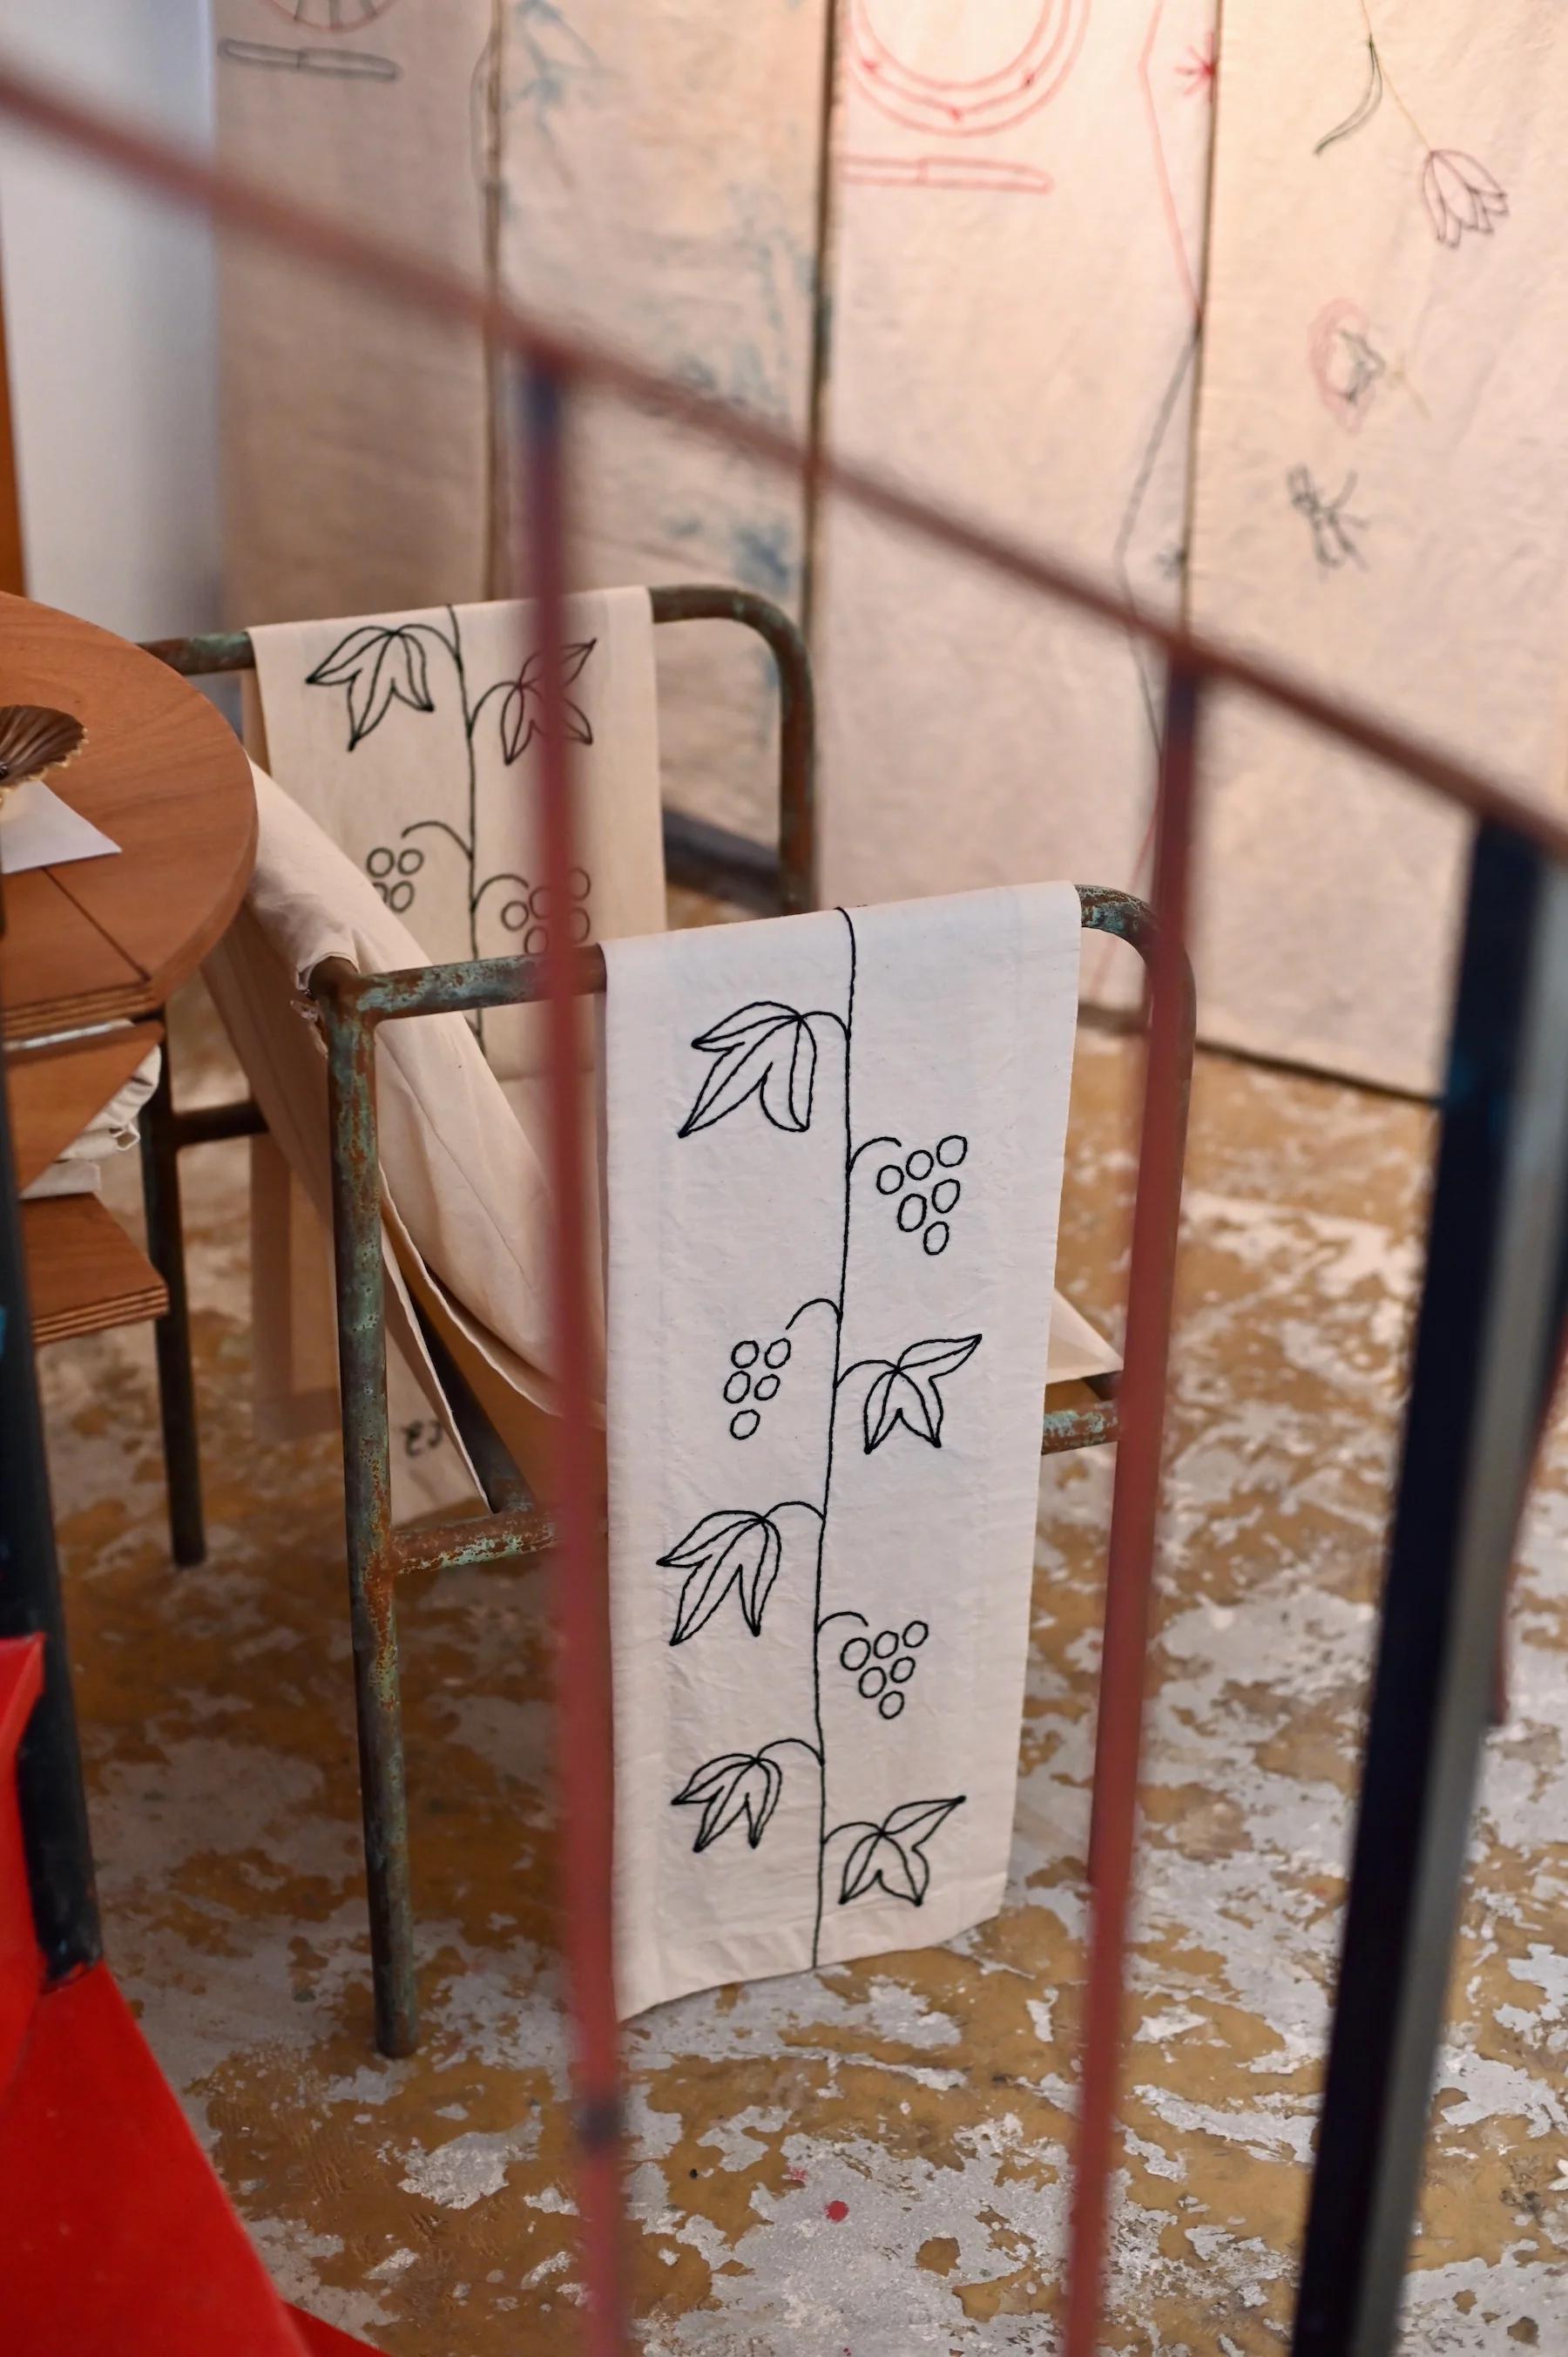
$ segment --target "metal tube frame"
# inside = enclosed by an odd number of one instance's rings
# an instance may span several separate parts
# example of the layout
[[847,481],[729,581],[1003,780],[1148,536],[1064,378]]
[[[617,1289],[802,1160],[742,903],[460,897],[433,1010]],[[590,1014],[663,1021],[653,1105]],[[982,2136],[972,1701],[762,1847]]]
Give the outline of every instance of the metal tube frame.
[[[815,888],[815,702],[810,656],[799,627],[771,601],[741,587],[697,584],[655,587],[649,592],[655,624],[703,620],[732,621],[752,630],[768,648],[775,664],[779,706],[779,842],[776,852],[717,825],[674,811],[665,813],[666,865],[676,881],[762,913],[798,913],[813,905]],[[190,1337],[178,1157],[188,1146],[263,1133],[263,1120],[252,1100],[177,1111],[166,1018],[160,1078],[142,1121],[143,1198],[150,1258],[167,1287],[167,1309],[154,1324],[157,1380],[173,1561],[181,1568],[199,1565],[206,1557],[198,1419]],[[186,678],[221,676],[253,670],[255,657],[248,631],[233,631],[145,642],[144,650]],[[492,1505],[517,1497],[517,1484],[493,1436],[476,1428],[472,1443],[493,1469],[497,1491],[486,1486]],[[478,1413],[456,1381],[464,1421],[472,1426]]]

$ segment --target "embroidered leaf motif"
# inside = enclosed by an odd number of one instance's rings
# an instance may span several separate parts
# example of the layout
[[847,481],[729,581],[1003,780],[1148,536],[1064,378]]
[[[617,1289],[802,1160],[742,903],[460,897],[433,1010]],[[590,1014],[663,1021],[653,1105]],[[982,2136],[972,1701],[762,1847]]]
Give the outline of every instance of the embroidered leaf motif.
[[672,1549],[658,1559],[660,1566],[687,1570],[670,1643],[682,1644],[710,1620],[732,1587],[738,1587],[744,1617],[754,1636],[760,1633],[764,1609],[781,1564],[781,1541],[772,1518],[740,1509],[707,1513]]
[[[527,658],[516,680],[510,683],[499,708],[499,731],[503,760],[510,767],[537,737],[545,735],[543,698],[539,685],[544,651],[538,649]],[[588,746],[594,742],[593,730],[586,715],[578,705],[563,695],[562,707],[564,737]],[[562,650],[561,685],[569,685],[578,677],[597,640],[569,644]]]
[[879,1362],[881,1370],[868,1389],[864,1409],[865,1453],[875,1451],[900,1422],[931,1446],[940,1448],[944,1410],[938,1382],[961,1368],[981,1344],[982,1335],[961,1338],[935,1338],[906,1347],[897,1362]]
[[848,1904],[878,1884],[891,1896],[918,1907],[922,1904],[929,1885],[930,1870],[924,1846],[966,1796],[904,1803],[891,1811],[879,1825],[865,1827],[845,1859],[839,1895],[840,1904]]
[[683,1137],[714,1124],[757,1094],[768,1122],[786,1132],[804,1133],[811,1122],[817,1058],[816,1043],[808,1018],[794,1009],[772,1001],[750,1002],[694,1039],[692,1045],[715,1060],[678,1135]]
[[1369,78],[1362,96],[1349,114],[1314,145],[1314,155],[1321,155],[1331,145],[1362,127],[1376,111],[1383,95],[1383,75],[1374,43],[1369,37],[1366,42],[1369,58]]
[[767,1756],[731,1752],[710,1761],[694,1772],[681,1792],[672,1797],[671,1806],[699,1806],[703,1812],[693,1850],[701,1854],[730,1826],[744,1819],[749,1846],[755,1849],[778,1803],[782,1788],[782,1772],[776,1763]]
[[306,684],[345,685],[349,723],[349,751],[375,729],[395,701],[425,714],[435,709],[429,689],[426,651],[413,629],[363,625],[351,631],[307,676]]

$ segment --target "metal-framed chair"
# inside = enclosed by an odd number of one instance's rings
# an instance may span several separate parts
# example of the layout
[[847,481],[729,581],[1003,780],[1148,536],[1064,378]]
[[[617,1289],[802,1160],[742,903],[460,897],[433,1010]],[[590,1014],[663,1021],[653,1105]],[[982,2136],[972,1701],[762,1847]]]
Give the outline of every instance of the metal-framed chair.
[[[503,957],[370,975],[329,959],[313,975],[310,991],[327,1043],[347,1550],[377,2044],[389,2056],[413,2051],[418,2028],[396,1602],[397,1581],[406,1573],[539,1557],[553,1544],[553,1528],[433,1325],[421,1319],[456,1424],[487,1496],[487,1514],[401,1532],[392,1529],[374,1039],[381,1022],[525,1004],[543,993],[539,961]],[[775,606],[747,591],[696,586],[652,591],[654,621],[729,619],[757,631],[774,652],[780,692],[779,839],[777,851],[672,810],[665,813],[665,862],[671,880],[765,914],[793,914],[814,904],[814,701],[809,657],[799,630]],[[145,1120],[144,1170],[150,1254],[169,1286],[169,1310],[159,1327],[157,1361],[176,1562],[199,1562],[204,1552],[178,1179],[178,1154],[188,1146],[261,1132],[263,1120],[254,1102],[177,1111],[167,1061]],[[1042,1408],[1042,1455],[1107,1444],[1118,1437],[1116,1377],[1096,1378],[1089,1400]],[[1144,903],[1124,891],[1079,887],[1084,928],[1121,937],[1149,963],[1155,919]],[[188,676],[242,672],[253,663],[248,636],[241,633],[154,643],[148,650]],[[605,988],[603,955],[591,944],[577,954],[576,992],[588,996]],[[1194,1026],[1189,976],[1184,1036],[1189,1071]]]

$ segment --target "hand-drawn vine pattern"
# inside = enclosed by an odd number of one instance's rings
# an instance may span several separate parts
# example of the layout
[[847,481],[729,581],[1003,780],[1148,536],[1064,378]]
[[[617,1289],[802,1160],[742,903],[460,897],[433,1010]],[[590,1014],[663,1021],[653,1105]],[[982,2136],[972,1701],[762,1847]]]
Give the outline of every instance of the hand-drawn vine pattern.
[[[838,1668],[885,1723],[897,1719],[930,1629],[924,1620],[876,1631],[859,1610],[823,1611],[823,1566],[842,1425],[847,1425],[867,1456],[901,1436],[940,1449],[947,1404],[939,1386],[958,1374],[983,1341],[981,1334],[919,1338],[894,1358],[843,1362],[852,1211],[861,1158],[888,1147],[902,1158],[881,1161],[865,1205],[896,1190],[883,1180],[893,1170],[904,1203],[940,1168],[955,1168],[968,1152],[968,1141],[951,1132],[932,1147],[906,1148],[891,1135],[854,1140],[852,1114],[856,941],[854,920],[841,909],[849,937],[849,981],[845,1013],[752,1000],[702,1031],[691,1045],[710,1061],[678,1135],[687,1138],[731,1117],[761,1118],[780,1133],[804,1135],[822,1114],[818,1034],[838,1032],[843,1051],[843,1089],[824,1117],[842,1123],[843,1143],[837,1292],[802,1302],[786,1326],[816,1313],[831,1319],[833,1346],[821,1463],[812,1495],[786,1499],[765,1509],[731,1505],[704,1513],[657,1562],[682,1576],[669,1642],[680,1646],[696,1638],[732,1598],[753,1638],[763,1638],[766,1607],[779,1578],[811,1579],[811,1732],[779,1734],[753,1751],[726,1753],[696,1766],[671,1805],[700,1811],[693,1849],[702,1855],[732,1828],[743,1829],[752,1850],[759,1846],[784,1790],[785,1766],[777,1755],[795,1749],[812,1761],[817,1796],[816,1886],[811,1961],[819,1962],[827,1891],[843,1908],[878,1889],[918,1908],[925,1902],[932,1872],[926,1848],[966,1795],[916,1799],[897,1805],[879,1820],[828,1824],[828,1759],[822,1706],[824,1673]],[[749,1438],[791,1355],[788,1331],[769,1340],[747,1335],[733,1345],[723,1394],[736,1440]],[[841,1620],[867,1631],[843,1639],[827,1632]]]
[[[467,751],[467,831],[440,817],[418,818],[401,828],[396,843],[374,845],[365,856],[364,868],[389,909],[402,916],[414,904],[426,853],[410,838],[428,831],[446,836],[466,861],[469,954],[479,957],[478,918],[485,897],[497,888],[512,888],[499,908],[499,921],[526,956],[542,954],[556,918],[547,886],[506,869],[480,877],[478,867],[478,731],[491,704],[503,762],[510,769],[544,731],[541,686],[542,651],[531,651],[515,674],[509,673],[471,697],[459,622],[454,607],[446,607],[449,631],[433,621],[355,625],[307,674],[306,684],[343,689],[349,729],[347,749],[351,753],[381,726],[395,705],[423,716],[437,710],[429,657],[434,649],[449,661],[460,703]],[[578,866],[570,872],[571,898],[564,917],[572,942],[580,944],[591,938],[590,876]],[[563,686],[579,681],[597,642],[588,639],[563,649]],[[577,701],[562,697],[565,735],[585,746],[594,742],[590,719]]]
[[1362,10],[1365,26],[1366,81],[1353,109],[1314,145],[1317,156],[1363,130],[1378,113],[1385,96],[1390,97],[1420,144],[1423,156],[1420,188],[1434,236],[1452,251],[1466,232],[1490,237],[1497,221],[1509,216],[1509,199],[1490,171],[1474,156],[1455,148],[1436,146],[1427,136],[1388,73],[1364,0]]

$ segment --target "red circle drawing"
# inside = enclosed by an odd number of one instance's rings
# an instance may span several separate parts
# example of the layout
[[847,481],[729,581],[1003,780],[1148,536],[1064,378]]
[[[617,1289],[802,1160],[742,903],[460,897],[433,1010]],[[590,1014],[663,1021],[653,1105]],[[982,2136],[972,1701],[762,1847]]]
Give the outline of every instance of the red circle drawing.
[[911,0],[849,0],[848,54],[856,79],[880,110],[907,127],[963,138],[1004,129],[1046,103],[1062,84],[1075,61],[1088,21],[1090,0],[1019,0],[1011,32],[999,20],[1006,11],[968,13],[957,19],[957,35],[968,50],[963,69],[945,75],[923,70],[899,50],[912,46],[911,30],[897,22],[911,6]]
[[322,33],[351,33],[360,31],[384,14],[394,5],[394,0],[266,0],[266,5],[301,28]]

